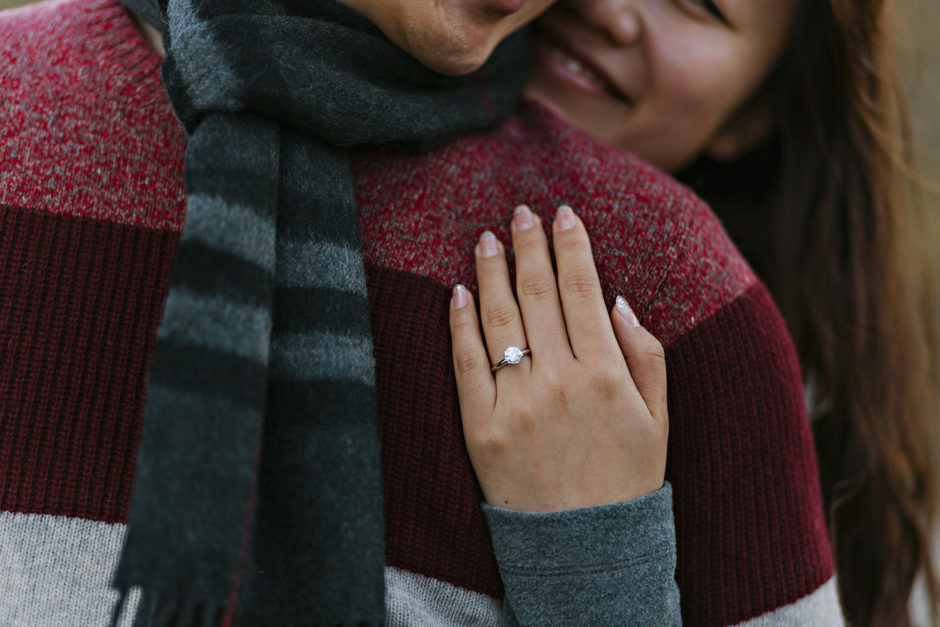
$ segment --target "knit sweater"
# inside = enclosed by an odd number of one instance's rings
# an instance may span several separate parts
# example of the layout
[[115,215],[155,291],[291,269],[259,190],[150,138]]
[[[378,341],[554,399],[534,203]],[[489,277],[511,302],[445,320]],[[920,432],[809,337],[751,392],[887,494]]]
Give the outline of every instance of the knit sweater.
[[[685,624],[826,624],[840,621],[811,437],[802,402],[799,368],[782,320],[768,295],[705,205],[679,184],[628,154],[588,138],[536,106],[526,105],[500,128],[459,142],[429,155],[358,154],[353,157],[374,339],[382,448],[389,624],[490,624],[527,619],[527,607],[548,589],[563,598],[568,587],[604,590],[623,573],[670,563],[671,535],[639,543],[631,533],[661,516],[668,489],[641,501],[546,518],[489,509],[489,527],[463,443],[447,325],[450,287],[460,281],[475,289],[472,248],[481,230],[490,229],[508,245],[511,208],[523,201],[547,218],[562,202],[576,207],[592,238],[599,273],[608,299],[622,293],[667,350],[670,426],[667,478],[674,488],[676,572]],[[6,13],[0,20],[0,567],[0,625],[86,625],[102,623],[117,598],[107,587],[120,550],[133,482],[148,367],[174,252],[185,216],[182,164],[186,141],[160,83],[159,61],[135,30],[124,9],[111,0],[65,0]],[[568,622],[591,616],[587,607],[568,608]],[[575,565],[559,559],[574,547],[584,555]]]

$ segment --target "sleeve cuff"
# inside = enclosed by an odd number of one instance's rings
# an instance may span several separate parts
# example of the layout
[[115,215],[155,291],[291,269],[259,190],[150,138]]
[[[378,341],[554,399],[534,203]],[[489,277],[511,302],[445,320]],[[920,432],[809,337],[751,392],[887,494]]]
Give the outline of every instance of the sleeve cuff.
[[617,503],[587,508],[547,513],[519,512],[482,504],[501,571],[537,573],[542,570],[591,570],[598,567],[625,564],[663,553],[675,555],[675,535],[672,508],[672,487],[667,481],[661,489],[648,495]]
[[678,589],[674,581],[676,559],[671,487],[667,482],[660,490],[645,496],[614,504],[552,513],[517,512],[483,504],[483,509],[490,531],[495,553],[506,591],[506,605],[520,625],[681,625]]

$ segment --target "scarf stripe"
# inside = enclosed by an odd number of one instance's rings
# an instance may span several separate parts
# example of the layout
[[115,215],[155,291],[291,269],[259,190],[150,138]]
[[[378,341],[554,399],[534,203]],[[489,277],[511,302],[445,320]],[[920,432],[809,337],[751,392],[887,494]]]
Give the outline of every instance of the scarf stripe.
[[272,349],[275,356],[276,366],[273,370],[272,377],[280,381],[316,381],[323,380],[346,381],[357,381],[367,385],[374,385],[374,362],[372,353],[371,338],[365,335],[353,336],[324,332],[308,334],[286,334],[277,338]]
[[[272,272],[236,254],[210,247],[200,241],[180,241],[174,261],[174,267],[178,276],[173,276],[173,287],[180,287],[199,294],[216,295],[247,305],[266,307],[270,301],[269,289],[274,279]],[[253,285],[257,289],[247,289]]]
[[[339,334],[348,331],[361,335],[370,332],[369,320],[344,320],[342,316],[343,312],[367,305],[362,295],[357,293],[336,292],[325,288],[285,288],[277,290],[274,301],[274,326],[288,333],[298,333],[319,329]],[[321,325],[316,320],[324,320]]]
[[[161,392],[172,395],[176,393],[196,395],[209,399],[218,399],[220,403],[251,408],[264,403],[264,390],[255,383],[259,377],[265,377],[268,371],[267,364],[243,358],[225,351],[187,345],[176,345],[165,341],[159,343],[160,349],[159,359],[155,357],[151,370],[149,386],[150,390],[160,388]],[[150,403],[162,399],[152,391],[148,391],[148,413]],[[144,438],[148,437],[146,424]],[[237,385],[237,389],[231,389],[233,384]],[[199,419],[197,414],[192,419]]]
[[176,316],[166,318],[158,333],[158,341],[180,341],[184,346],[214,349],[218,351],[227,351],[236,356],[262,364],[267,363],[269,356],[269,343],[257,339],[269,337],[272,329],[270,313],[267,309],[239,304],[220,297],[195,294],[179,287],[169,294],[166,304],[167,309],[177,312]]
[[366,294],[366,284],[361,262],[361,252],[330,241],[309,241],[305,242],[285,242],[282,246],[283,253],[296,260],[296,265],[284,267],[282,274],[278,276],[278,284],[287,287],[319,287],[362,294]]
[[220,196],[195,194],[188,198],[189,212],[185,227],[193,241],[200,242],[214,249],[233,253],[271,272],[274,270],[275,250],[268,244],[275,239],[276,225],[269,216],[259,216],[248,206],[242,205],[238,202],[231,202]]
[[493,111],[508,115],[523,80],[522,41],[500,49],[498,67],[461,79],[437,76],[388,43],[375,27],[333,0],[309,4],[204,0],[171,0],[167,10],[168,32],[164,79],[176,113],[192,136],[186,153],[187,218],[179,244],[151,370],[145,423],[125,551],[115,579],[118,589],[144,588],[143,614],[153,608],[154,622],[212,624],[235,605],[238,624],[380,624],[384,617],[384,534],[374,358],[349,147],[431,147],[494,122]]

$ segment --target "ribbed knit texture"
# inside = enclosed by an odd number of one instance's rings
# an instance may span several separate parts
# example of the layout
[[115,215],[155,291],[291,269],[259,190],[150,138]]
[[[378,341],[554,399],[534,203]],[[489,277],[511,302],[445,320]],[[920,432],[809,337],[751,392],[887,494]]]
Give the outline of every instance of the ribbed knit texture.
[[[769,315],[774,306],[766,289],[753,288],[667,347],[669,406],[698,419],[678,424],[672,418],[666,475],[682,497],[675,500],[679,568],[676,577],[682,592],[683,613],[707,625],[721,624],[734,616],[755,616],[782,590],[811,590],[823,582],[832,567],[818,501],[806,497],[817,491],[815,458],[808,455],[797,457],[795,451],[812,451],[811,435],[790,417],[802,414],[802,397],[780,393],[800,378],[782,317]],[[715,577],[736,582],[734,587],[715,585]],[[716,443],[703,449],[701,442]],[[768,563],[776,564],[768,573]]]
[[[144,230],[119,224],[0,207],[0,278],[0,327],[4,339],[0,364],[0,476],[19,475],[25,480],[0,480],[0,502],[17,504],[16,510],[84,517],[109,522],[126,519],[144,396],[140,383],[144,379],[153,343],[153,326],[160,318],[169,265],[177,239],[172,233]],[[7,421],[17,417],[31,417],[26,422]]]
[[[504,594],[462,438],[446,326],[449,288],[456,280],[473,284],[472,245],[486,227],[507,243],[512,206],[525,201],[547,218],[562,201],[575,206],[590,231],[606,296],[624,294],[667,347],[671,422],[668,478],[674,487],[678,580],[686,625],[733,624],[785,606],[819,589],[833,575],[794,352],[765,288],[753,277],[709,211],[686,190],[628,155],[590,140],[539,109],[527,108],[496,132],[466,140],[423,158],[361,153],[353,161],[375,349],[382,452],[387,565],[496,598]],[[0,510],[113,522],[126,520],[147,370],[175,245],[183,219],[182,153],[185,141],[160,90],[157,63],[119,6],[107,0],[69,1],[23,9],[0,20],[0,259]],[[150,71],[128,76],[126,63]]]

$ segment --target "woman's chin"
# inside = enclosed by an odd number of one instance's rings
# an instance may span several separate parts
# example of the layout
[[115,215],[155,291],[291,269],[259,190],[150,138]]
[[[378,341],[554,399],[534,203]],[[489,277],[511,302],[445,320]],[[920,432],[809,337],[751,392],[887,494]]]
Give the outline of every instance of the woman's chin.
[[568,119],[564,112],[552,99],[548,97],[535,85],[530,83],[523,89],[523,96],[528,100],[534,102],[550,111],[555,115],[571,123]]

